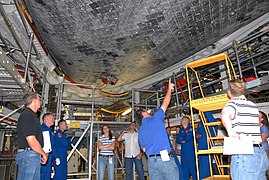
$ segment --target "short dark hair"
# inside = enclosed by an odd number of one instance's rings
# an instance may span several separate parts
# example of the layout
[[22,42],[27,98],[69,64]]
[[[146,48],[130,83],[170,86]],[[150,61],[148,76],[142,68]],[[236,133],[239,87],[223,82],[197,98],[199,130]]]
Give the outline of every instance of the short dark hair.
[[45,113],[42,117],[42,121],[44,122],[45,119],[49,116],[53,116],[53,114],[49,112]]
[[183,119],[189,119],[187,120],[191,121],[190,117],[186,116],[184,116],[180,119],[182,120]]
[[61,123],[62,125],[62,122],[66,122],[66,121],[62,119],[63,120],[58,121],[58,127],[59,127]]
[[139,108],[136,112],[136,113],[138,120],[138,121],[142,122],[143,117],[144,118],[142,113],[145,112],[146,112],[146,110],[142,108]]
[[32,103],[33,99],[37,99],[38,94],[36,93],[38,92],[30,92],[26,93],[23,97],[23,99],[25,106],[28,106]]

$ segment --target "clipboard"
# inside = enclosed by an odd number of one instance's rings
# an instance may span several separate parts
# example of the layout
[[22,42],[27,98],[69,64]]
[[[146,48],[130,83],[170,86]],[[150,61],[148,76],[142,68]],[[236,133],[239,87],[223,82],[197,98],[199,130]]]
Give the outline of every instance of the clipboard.
[[224,137],[223,154],[226,155],[243,154],[254,154],[254,149],[252,140],[247,138],[240,138],[240,139],[233,137]]
[[44,131],[42,132],[43,136],[44,144],[43,149],[45,153],[50,153],[52,151],[50,137],[49,131]]

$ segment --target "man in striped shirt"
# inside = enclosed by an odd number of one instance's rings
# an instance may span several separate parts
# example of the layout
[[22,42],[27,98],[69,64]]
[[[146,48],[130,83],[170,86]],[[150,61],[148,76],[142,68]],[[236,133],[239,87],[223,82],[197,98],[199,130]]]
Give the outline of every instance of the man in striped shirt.
[[245,83],[237,79],[235,80],[230,80],[227,95],[230,100],[228,101],[226,105],[222,111],[222,122],[228,133],[229,137],[234,137],[239,139],[245,137],[249,139],[253,142],[254,154],[252,155],[238,154],[232,155],[231,168],[231,176],[233,180],[255,180],[253,179],[262,180],[266,180],[265,173],[268,166],[268,160],[265,151],[260,147],[261,140],[259,124],[259,118],[258,120],[259,113],[258,109],[254,103],[247,100],[244,94],[246,87]]

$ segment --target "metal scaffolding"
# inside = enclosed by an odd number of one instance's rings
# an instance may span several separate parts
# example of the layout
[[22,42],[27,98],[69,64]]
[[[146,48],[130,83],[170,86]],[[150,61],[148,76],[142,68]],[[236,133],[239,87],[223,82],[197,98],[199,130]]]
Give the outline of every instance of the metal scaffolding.
[[[88,175],[88,178],[91,179],[92,175],[95,174],[98,176],[98,165],[95,169],[94,164],[98,164],[99,157],[98,159],[98,157],[99,153],[97,149],[97,142],[95,146],[94,143],[94,137],[97,137],[97,141],[99,139],[100,131],[100,125],[112,125],[111,129],[118,129],[127,128],[130,124],[130,122],[103,121],[96,121],[97,117],[94,116],[94,97],[95,91],[94,87],[91,86],[93,85],[81,84],[76,84],[64,82],[61,82],[58,87],[58,93],[57,112],[56,117],[57,123],[61,118],[62,114],[61,116],[62,106],[65,105],[70,105],[70,104],[74,106],[76,105],[91,106],[91,116],[89,119],[89,121],[85,121],[77,119],[66,119],[72,122],[76,122],[80,124],[80,125],[79,129],[83,128],[83,132],[79,136],[79,138],[75,144],[72,144],[72,149],[68,155],[67,160],[69,160],[74,152],[76,151],[80,156],[88,162],[88,173],[68,173],[68,176],[75,176]],[[92,88],[92,101],[73,100],[63,99],[64,85],[66,85],[90,87]],[[88,148],[89,146],[89,153],[88,158],[82,156],[82,155],[77,148],[82,141],[85,137],[91,141],[87,145]],[[93,157],[93,152],[94,152],[97,151],[96,158],[96,162],[92,163]],[[122,162],[118,162],[121,166],[121,168],[123,174],[123,169],[124,163]],[[116,162],[121,160],[119,158],[115,158]],[[74,139],[77,135],[76,134],[70,139]],[[79,130],[75,131],[78,132]]]
[[[132,121],[135,121],[135,112],[138,108],[151,109],[155,109],[159,107],[160,105],[159,96],[159,92],[157,91],[148,90],[144,89],[132,89]],[[139,100],[142,99],[143,97],[143,100]],[[155,102],[153,101],[154,99],[155,101]]]

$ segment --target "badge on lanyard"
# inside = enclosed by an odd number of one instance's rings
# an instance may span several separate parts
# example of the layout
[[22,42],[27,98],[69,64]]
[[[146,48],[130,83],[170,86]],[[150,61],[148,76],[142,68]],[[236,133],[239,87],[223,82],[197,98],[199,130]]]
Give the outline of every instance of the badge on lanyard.
[[112,157],[110,155],[109,160],[109,164],[113,164]]
[[162,161],[170,161],[170,158],[167,150],[166,149],[161,151],[160,152],[160,153]]

